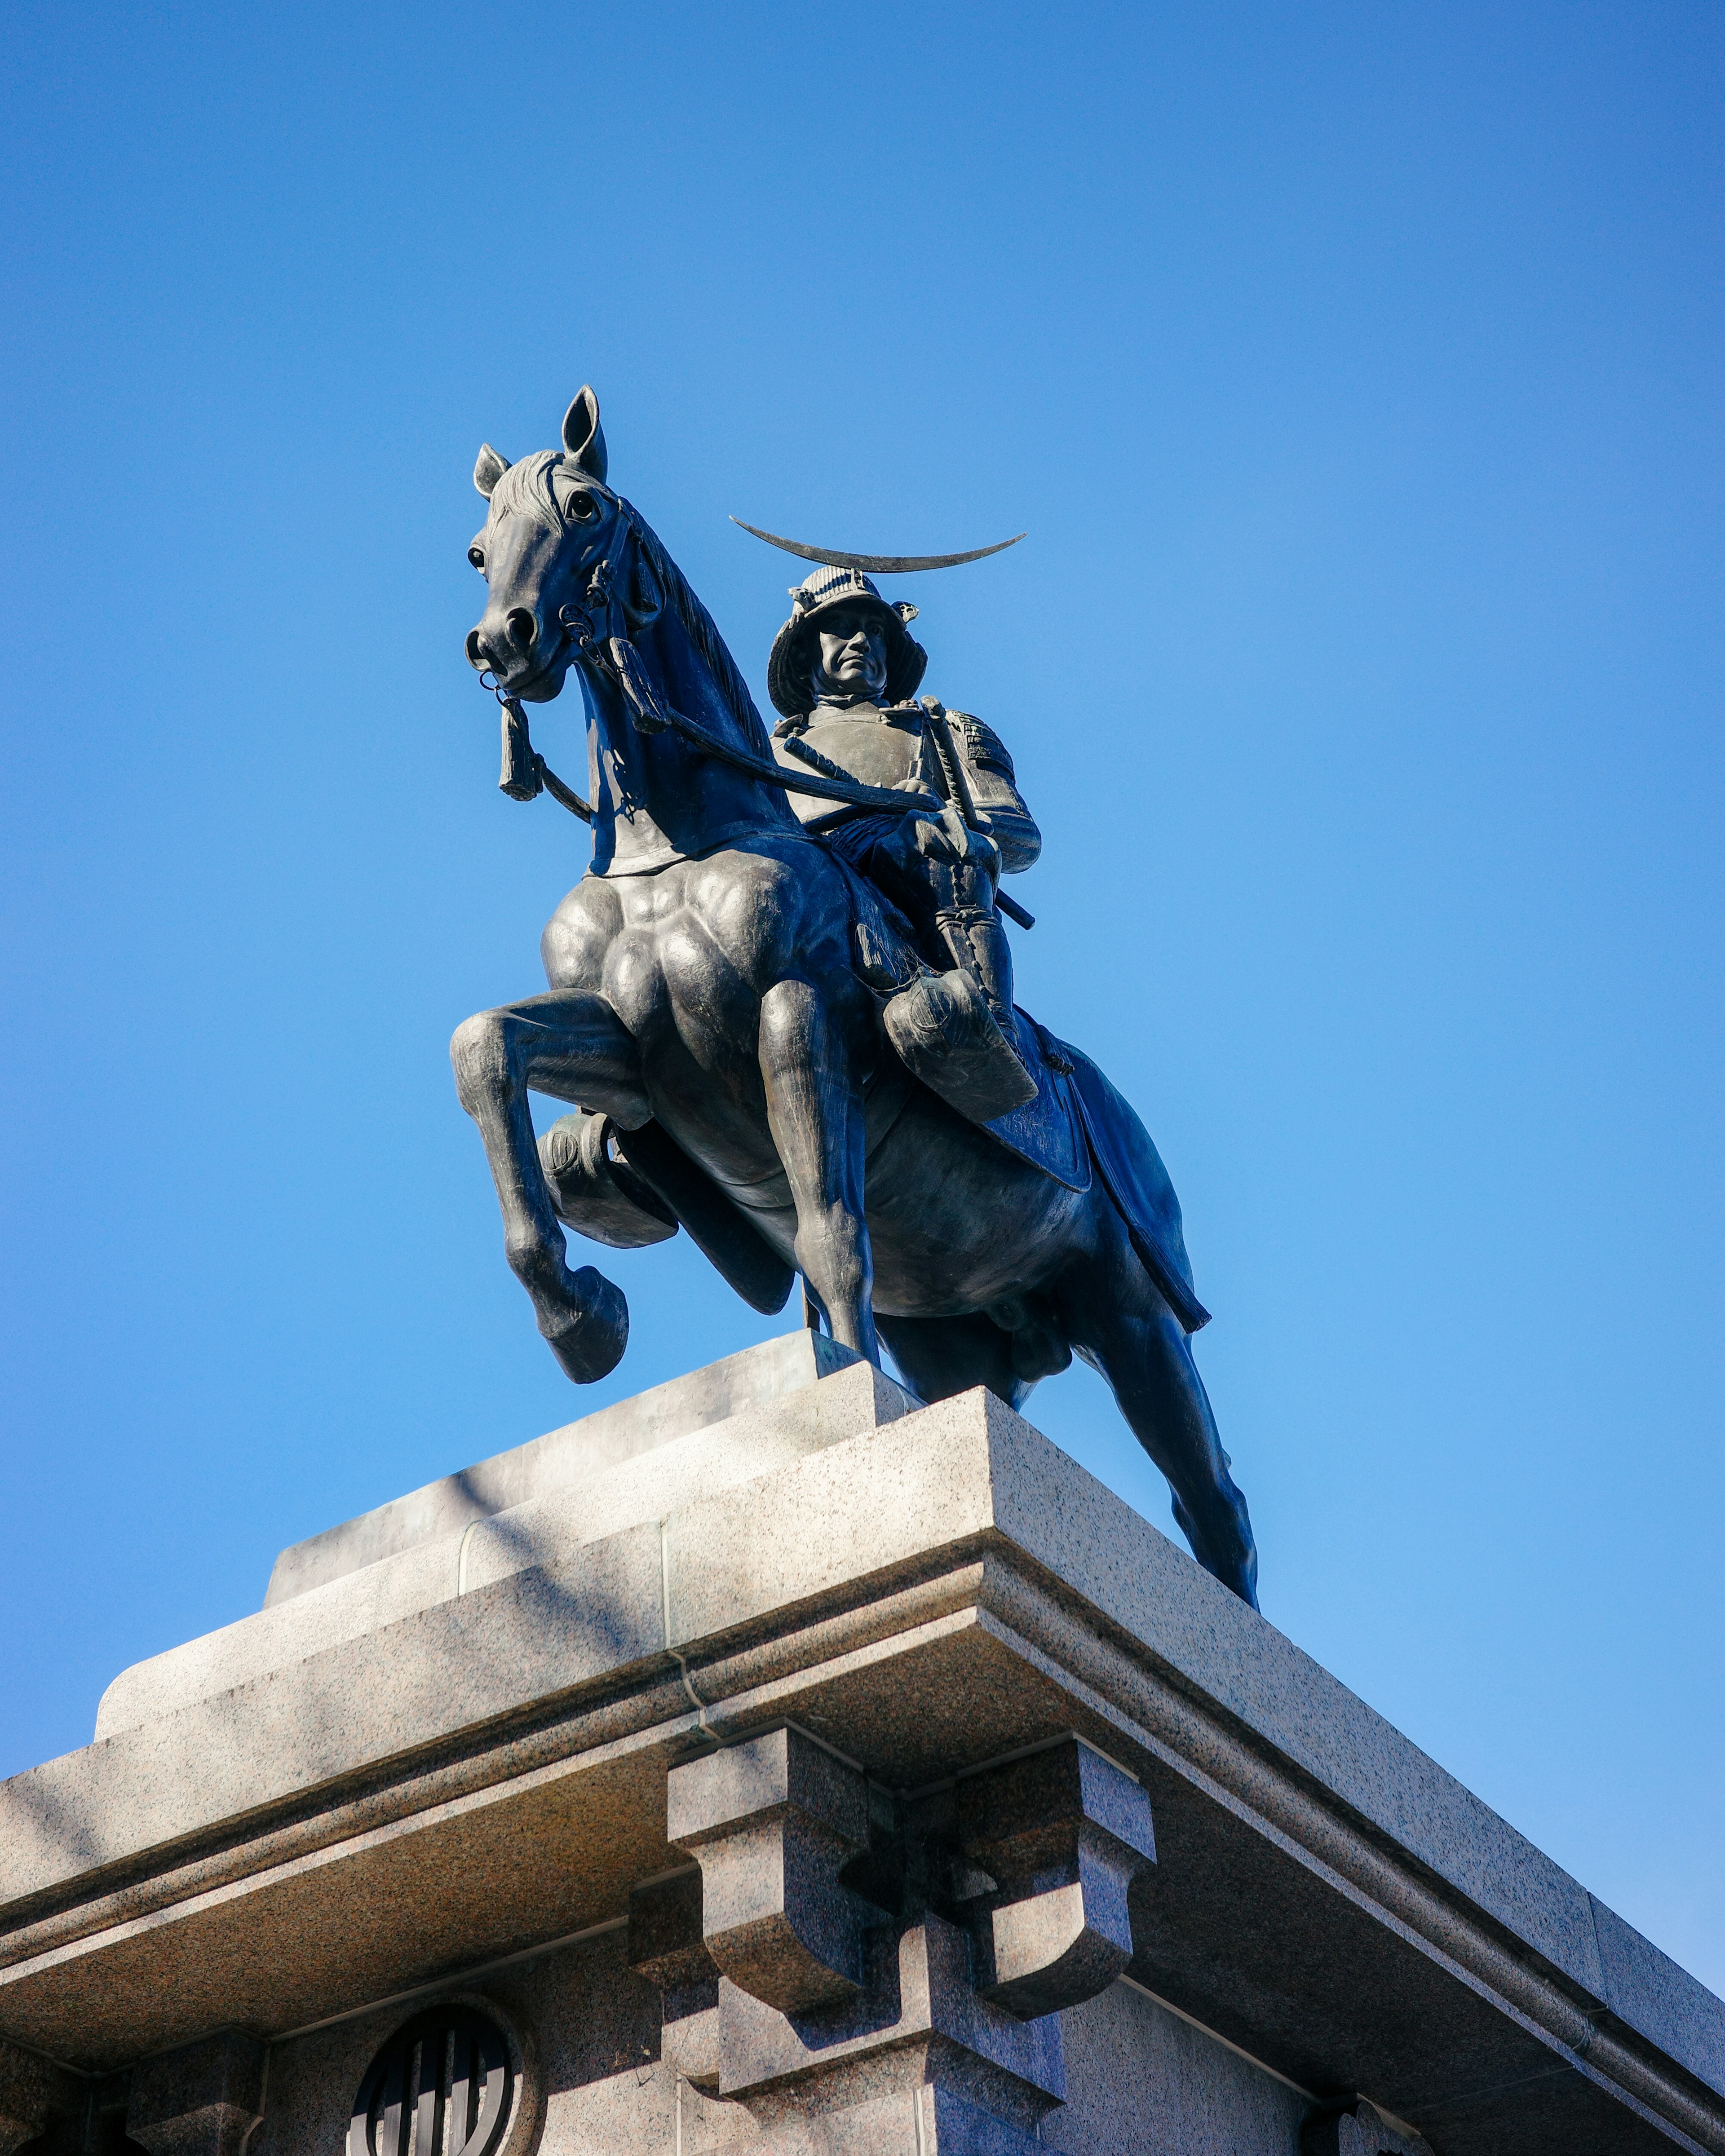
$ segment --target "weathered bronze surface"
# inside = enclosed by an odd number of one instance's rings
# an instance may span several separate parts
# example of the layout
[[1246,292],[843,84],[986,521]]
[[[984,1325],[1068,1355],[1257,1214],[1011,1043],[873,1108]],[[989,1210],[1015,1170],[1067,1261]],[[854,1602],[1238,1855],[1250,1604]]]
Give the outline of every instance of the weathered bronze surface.
[[[1034,860],[1041,842],[1003,744],[980,721],[916,696],[927,658],[907,631],[915,608],[888,603],[860,569],[825,563],[803,583],[768,666],[783,723],[770,737],[716,626],[653,531],[609,484],[596,398],[584,388],[564,418],[562,448],[511,464],[485,446],[474,472],[490,511],[469,552],[490,593],[466,653],[517,722],[505,786],[527,798],[551,778],[527,742],[523,705],[555,698],[572,670],[588,708],[593,861],[542,938],[549,991],[469,1019],[451,1043],[459,1094],[483,1133],[503,1213],[506,1253],[560,1365],[578,1383],[606,1375],[627,1344],[625,1298],[592,1265],[569,1268],[563,1224],[615,1246],[658,1240],[675,1219],[756,1307],[782,1307],[796,1273],[834,1338],[878,1362],[880,1338],[925,1400],[984,1385],[1015,1406],[1077,1352],[1105,1375],[1130,1426],[1171,1483],[1176,1517],[1200,1563],[1251,1603],[1257,1563],[1245,1499],[1233,1482],[1188,1337],[1208,1317],[1194,1291],[1176,1197],[1148,1133],[1094,1064],[1015,1009],[997,881]],[[571,1103],[577,1113],[536,1137],[529,1089]]]
[[980,560],[1016,544],[1027,535],[1022,532],[1012,538],[969,552],[929,556],[875,556],[822,549],[771,533],[736,517],[731,518],[740,528],[773,546],[800,557],[824,565],[849,567],[874,574],[901,573],[958,566]]

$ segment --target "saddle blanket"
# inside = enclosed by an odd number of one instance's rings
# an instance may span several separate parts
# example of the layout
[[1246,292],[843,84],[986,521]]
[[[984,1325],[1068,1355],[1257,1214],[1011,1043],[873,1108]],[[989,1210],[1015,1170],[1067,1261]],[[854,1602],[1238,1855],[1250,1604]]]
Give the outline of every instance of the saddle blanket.
[[1054,1036],[1021,1009],[1018,1011],[1017,1045],[1038,1086],[1037,1097],[1026,1106],[980,1126],[1006,1149],[1076,1192],[1086,1190],[1096,1172],[1127,1224],[1137,1255],[1189,1334],[1209,1322],[1210,1313],[1195,1295],[1178,1202],[1164,1165],[1142,1122],[1098,1066],[1081,1051]]

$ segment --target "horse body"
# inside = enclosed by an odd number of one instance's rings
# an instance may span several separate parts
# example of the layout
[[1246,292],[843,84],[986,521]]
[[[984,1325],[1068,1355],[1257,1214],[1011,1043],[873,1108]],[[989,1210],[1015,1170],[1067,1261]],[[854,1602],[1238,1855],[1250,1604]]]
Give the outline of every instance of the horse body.
[[[768,834],[747,851],[726,849],[639,879],[585,878],[561,905],[541,944],[552,990],[595,992],[619,1020],[639,1050],[641,1088],[655,1121],[731,1199],[787,1262],[798,1266],[796,1197],[774,1139],[757,1045],[762,1005],[792,973],[813,987],[838,1040],[865,1046],[846,1075],[863,1093],[865,1209],[872,1266],[871,1306],[877,1316],[961,1316],[1044,1288],[1065,1255],[1072,1223],[1090,1201],[1004,1150],[910,1078],[880,1036],[872,999],[856,978],[847,934],[850,896],[844,871],[818,841]],[[1003,1213],[1015,1231],[1002,1237]]]
[[[1128,1227],[1099,1177],[1078,1192],[1016,1157],[911,1077],[889,1046],[854,940],[860,892],[849,871],[746,767],[771,759],[764,727],[711,620],[644,523],[608,486],[596,405],[584,391],[564,423],[565,450],[509,467],[486,449],[475,474],[492,508],[472,552],[491,586],[486,617],[468,641],[470,660],[495,670],[503,691],[542,702],[576,667],[588,706],[595,865],[557,909],[542,940],[548,992],[468,1019],[451,1044],[459,1089],[485,1138],[504,1217],[506,1252],[558,1361],[578,1382],[605,1375],[624,1352],[628,1315],[621,1292],[589,1265],[572,1272],[527,1106],[530,1089],[609,1116],[626,1132],[655,1125],[803,1280],[835,1338],[878,1363],[880,1332],[910,1382],[929,1400],[983,1383],[1015,1405],[1076,1350],[1103,1372],[1135,1433],[1171,1481],[1177,1518],[1202,1564],[1253,1602],[1256,1560],[1244,1500],[1233,1483],[1184,1330],[1135,1250]],[[624,693],[634,664],[656,700],[714,745],[703,755]]]

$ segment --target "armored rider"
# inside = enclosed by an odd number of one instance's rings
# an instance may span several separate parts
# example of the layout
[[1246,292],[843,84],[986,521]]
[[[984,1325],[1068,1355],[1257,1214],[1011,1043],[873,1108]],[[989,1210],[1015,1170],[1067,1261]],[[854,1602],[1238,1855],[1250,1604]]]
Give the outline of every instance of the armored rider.
[[804,760],[786,744],[793,740],[814,761],[870,786],[934,795],[947,804],[942,819],[843,805],[790,792],[793,811],[881,891],[909,920],[931,963],[961,966],[975,978],[1007,1043],[1015,1043],[1011,954],[994,903],[998,877],[1029,869],[1040,854],[1040,832],[1018,790],[1012,760],[997,735],[978,719],[927,697],[914,701],[928,657],[907,629],[917,608],[887,602],[868,577],[855,568],[820,566],[792,592],[793,613],[775,638],[768,661],[768,694],[783,719],[774,729],[774,754],[792,770]]

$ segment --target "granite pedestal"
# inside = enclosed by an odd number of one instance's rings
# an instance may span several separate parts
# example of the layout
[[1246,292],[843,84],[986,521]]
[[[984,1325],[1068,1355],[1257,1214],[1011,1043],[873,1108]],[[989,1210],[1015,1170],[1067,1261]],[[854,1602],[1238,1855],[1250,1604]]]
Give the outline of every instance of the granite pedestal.
[[93,1744],[0,1784],[0,2150],[171,2150],[198,2156],[860,2155],[1309,2156],[1579,2156],[1725,2149],[1725,2007],[999,1401],[981,1390],[929,1409],[819,1336],[802,1331],[554,1432],[282,1553],[260,1612],[121,1674],[102,1699]]

